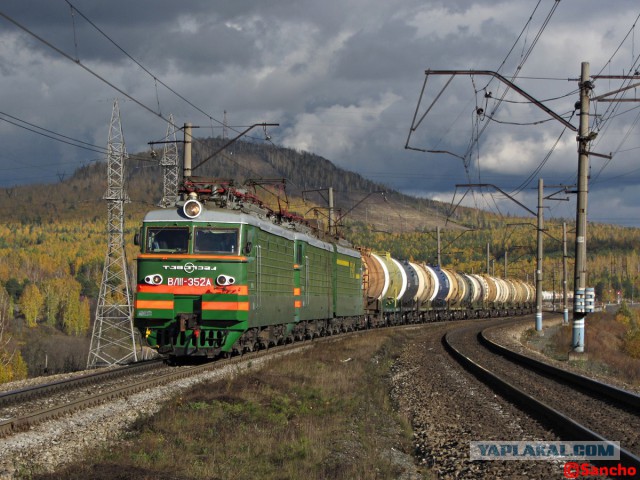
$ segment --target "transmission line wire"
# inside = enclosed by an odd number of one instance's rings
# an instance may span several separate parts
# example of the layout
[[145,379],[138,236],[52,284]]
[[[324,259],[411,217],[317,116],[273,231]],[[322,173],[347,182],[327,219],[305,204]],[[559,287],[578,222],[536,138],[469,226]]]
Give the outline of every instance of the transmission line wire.
[[[139,67],[155,81],[156,87],[158,83],[189,105],[207,117],[210,121],[214,121],[222,126],[225,126],[223,122],[215,118],[206,112],[161,80],[131,55],[100,28],[68,0],[65,0],[72,10],[76,12],[96,30],[122,53]],[[158,106],[158,112],[160,111],[159,100],[157,97],[157,88],[156,88],[156,95]]]
[[[177,129],[181,129],[166,118],[160,111],[156,111],[131,95],[108,80],[84,64],[81,60],[74,58],[69,54],[51,43],[14,19],[0,10],[0,16],[21,30],[34,38],[60,55],[76,64],[87,72],[148,112],[170,124]],[[83,14],[73,7],[73,9],[91,23]],[[201,143],[199,139],[193,137],[193,141]],[[205,113],[208,117],[213,120],[213,117]],[[145,157],[137,157],[142,160]],[[192,104],[185,99],[186,103]],[[127,52],[122,51],[128,56]],[[134,62],[137,62],[131,57]],[[143,66],[139,65],[145,70]]]

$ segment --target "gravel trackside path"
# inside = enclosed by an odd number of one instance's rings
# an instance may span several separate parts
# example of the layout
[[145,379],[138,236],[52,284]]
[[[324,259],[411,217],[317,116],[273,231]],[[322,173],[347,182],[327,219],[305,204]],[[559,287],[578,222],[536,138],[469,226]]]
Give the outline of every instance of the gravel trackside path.
[[[526,414],[495,394],[460,366],[444,349],[441,340],[445,332],[471,324],[468,322],[453,322],[428,326],[417,332],[415,341],[406,346],[393,368],[393,396],[403,412],[411,420],[414,431],[414,445],[418,463],[431,469],[438,479],[546,479],[563,478],[563,464],[558,462],[540,461],[469,461],[470,441],[501,440],[521,441],[526,440],[558,440],[560,439]],[[503,319],[475,321],[487,326],[505,323]]]

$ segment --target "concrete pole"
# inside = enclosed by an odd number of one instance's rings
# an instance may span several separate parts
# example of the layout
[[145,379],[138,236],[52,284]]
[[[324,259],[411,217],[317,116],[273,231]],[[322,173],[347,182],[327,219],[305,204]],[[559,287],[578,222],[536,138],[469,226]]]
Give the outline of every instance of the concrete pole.
[[183,175],[184,179],[191,177],[192,173],[192,123],[185,123],[183,128],[184,138],[183,168]]
[[556,266],[554,263],[554,266],[552,276],[552,311],[555,312],[556,310],[556,292],[555,288],[556,282]]
[[440,226],[437,226],[437,263],[438,267],[441,267],[441,249]]
[[542,288],[543,274],[542,270],[543,252],[543,231],[544,227],[543,212],[543,179],[540,178],[538,182],[538,199],[537,222],[537,255],[536,278],[536,309],[535,328],[538,333],[542,335]]
[[583,307],[578,312],[575,301],[579,289],[582,293],[586,287],[586,255],[587,221],[588,182],[589,166],[588,146],[589,142],[589,111],[590,107],[589,96],[593,86],[590,81],[590,71],[588,62],[582,62],[581,67],[580,94],[580,112],[579,133],[577,138],[579,155],[578,176],[578,190],[576,222],[575,258],[574,281],[574,299],[572,345],[574,352],[580,353],[584,352],[585,340],[585,320],[586,314]]
[[563,292],[563,325],[569,325],[568,316],[568,310],[567,287],[567,249],[566,222],[563,222],[563,278],[562,282]]
[[328,223],[328,230],[330,235],[334,234],[333,233],[332,231],[334,226],[334,203],[333,188],[329,186],[328,191],[329,200]]
[[489,243],[487,243],[486,254],[486,267],[487,275],[490,275],[490,247]]
[[508,275],[508,262],[507,257],[508,259],[508,253],[506,248],[505,247],[504,262],[504,279],[507,279]]

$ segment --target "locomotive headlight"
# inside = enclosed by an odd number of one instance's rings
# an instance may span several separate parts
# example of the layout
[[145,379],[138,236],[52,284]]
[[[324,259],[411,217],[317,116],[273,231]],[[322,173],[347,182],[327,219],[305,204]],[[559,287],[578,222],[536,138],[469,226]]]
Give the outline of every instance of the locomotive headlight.
[[202,204],[198,201],[194,199],[190,199],[185,202],[183,207],[183,211],[185,215],[189,218],[195,218],[200,215],[203,209]]
[[235,282],[235,278],[230,276],[223,275],[219,275],[216,279],[216,284],[222,286],[233,285]]
[[157,274],[152,274],[154,275],[147,275],[145,278],[145,283],[152,285],[158,285],[162,283],[163,278],[161,275]]

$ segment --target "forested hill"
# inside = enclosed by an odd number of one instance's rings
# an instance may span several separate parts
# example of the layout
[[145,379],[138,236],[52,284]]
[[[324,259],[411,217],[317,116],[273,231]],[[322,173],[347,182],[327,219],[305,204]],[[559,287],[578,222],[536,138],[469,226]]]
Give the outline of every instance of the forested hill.
[[[492,268],[500,275],[503,269],[504,257],[508,257],[508,274],[523,278],[531,277],[535,269],[536,235],[529,218],[519,220],[523,228],[505,227],[514,219],[504,219],[490,213],[459,207],[451,218],[446,217],[451,205],[403,195],[354,173],[342,170],[320,156],[272,145],[238,141],[194,171],[194,175],[234,180],[237,185],[248,179],[286,179],[286,196],[280,193],[280,207],[311,217],[314,206],[326,216],[327,194],[309,193],[302,202],[303,190],[333,188],[336,207],[346,214],[342,234],[354,244],[389,252],[396,257],[436,262],[436,226],[442,226],[442,264],[464,271],[486,271],[486,252],[489,245]],[[36,278],[59,275],[56,268],[68,269],[83,286],[83,292],[94,294],[100,279],[100,268],[106,248],[106,162],[99,162],[79,168],[72,176],[54,184],[13,187],[0,192],[0,216],[8,229],[0,237],[0,282],[14,277],[21,281],[28,280],[24,265],[37,265],[38,272],[55,257],[57,266],[48,266],[50,272],[34,274]],[[603,297],[621,290],[629,297],[634,290],[637,299],[640,285],[639,229],[605,225],[590,225],[588,243],[589,281]],[[138,226],[144,212],[157,206],[162,194],[162,173],[158,164],[160,155],[153,159],[149,152],[132,156],[126,162],[126,190],[132,201],[125,206],[125,225],[130,261],[136,256],[135,248],[129,241]],[[543,263],[547,272],[555,270],[558,286],[562,261],[562,222],[557,220],[547,220]],[[225,144],[220,138],[199,140],[193,144],[193,166],[197,165]],[[256,195],[278,207],[272,187],[256,187]],[[568,219],[568,253],[572,257],[573,247],[572,220]],[[553,289],[553,275],[545,275],[544,289]],[[74,248],[61,247],[66,242]],[[385,190],[386,196],[376,193]],[[38,261],[31,259],[37,253]]]
[[[239,141],[192,172],[198,176],[232,179],[239,184],[248,179],[286,179],[286,195],[290,203],[287,209],[304,214],[313,206],[326,207],[327,194],[307,193],[303,204],[302,191],[333,187],[336,208],[348,213],[348,220],[364,222],[379,230],[394,231],[434,230],[437,225],[456,230],[461,224],[470,223],[477,224],[486,214],[478,216],[473,209],[460,209],[447,221],[450,205],[426,199],[418,199],[398,193],[384,185],[372,182],[357,174],[337,167],[327,159],[314,154],[268,144],[261,144]],[[81,217],[93,218],[103,214],[103,196],[106,190],[106,162],[98,162],[80,168],[71,176],[56,184],[23,186],[4,189],[4,194],[0,196],[0,215],[6,219],[23,219]],[[127,180],[126,190],[131,200],[126,209],[129,218],[135,217],[157,204],[162,194],[162,173],[158,164],[159,154],[154,160],[148,152],[131,156],[126,162],[125,173]],[[193,166],[197,165],[225,144],[221,138],[199,139],[193,143]],[[256,194],[267,199],[272,195],[257,187]],[[374,192],[386,191],[385,197]]]
[[[0,383],[26,374],[27,367],[32,375],[41,373],[44,359],[49,358],[49,371],[64,371],[85,366],[88,346],[87,336],[98,296],[107,246],[107,206],[103,198],[107,188],[106,162],[98,162],[83,167],[58,183],[4,188],[0,194],[0,338],[4,330],[10,333],[11,342],[0,348]],[[255,193],[272,207],[280,207],[312,217],[315,208],[326,218],[326,188],[333,187],[336,207],[347,213],[340,232],[355,245],[390,253],[396,258],[437,263],[436,226],[442,226],[442,266],[476,274],[487,270],[487,245],[490,251],[490,266],[493,274],[532,281],[536,266],[536,235],[529,218],[517,221],[523,228],[507,227],[513,220],[472,209],[458,208],[452,218],[447,219],[450,205],[409,197],[367,180],[360,175],[342,170],[317,155],[269,145],[238,142],[193,172],[199,176],[233,180],[237,185],[248,179],[286,179],[286,198],[281,191],[278,205],[273,185],[257,186]],[[588,241],[588,285],[595,287],[598,300],[614,300],[619,290],[625,298],[638,298],[640,289],[640,230],[608,225],[590,225]],[[132,202],[125,205],[125,246],[127,259],[133,272],[138,249],[132,240],[145,211],[157,207],[162,194],[162,172],[157,159],[147,153],[133,155],[126,162],[126,191]],[[545,221],[544,273],[543,290],[559,289],[562,269],[562,244],[554,240],[562,237],[561,221]],[[223,145],[222,139],[209,139],[194,143],[193,166],[197,165]],[[302,191],[324,189],[324,199],[317,193],[309,193],[302,202]],[[569,257],[569,288],[573,288],[572,261]],[[572,257],[574,237],[570,232],[568,246]],[[23,345],[20,354],[14,354],[18,345]]]

